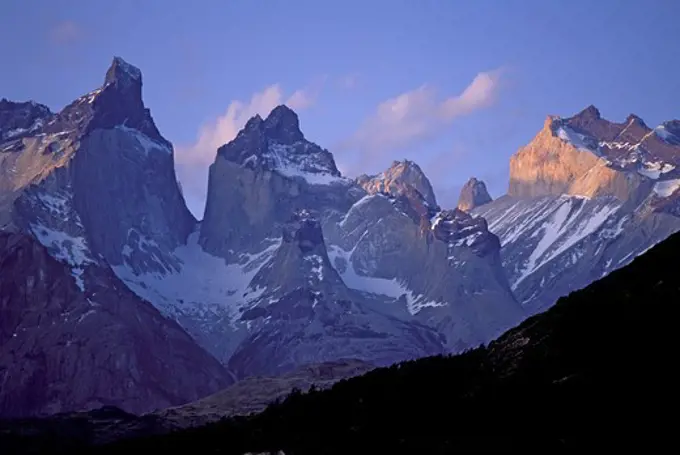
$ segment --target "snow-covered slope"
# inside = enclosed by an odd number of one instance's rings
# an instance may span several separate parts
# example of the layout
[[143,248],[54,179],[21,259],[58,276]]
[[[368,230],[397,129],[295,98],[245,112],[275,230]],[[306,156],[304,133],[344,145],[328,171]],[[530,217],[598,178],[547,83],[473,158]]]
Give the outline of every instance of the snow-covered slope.
[[367,360],[376,365],[387,365],[402,360],[443,352],[444,337],[435,330],[413,320],[405,320],[386,314],[383,310],[384,306],[365,298],[347,286],[330,262],[320,223],[305,209],[295,214],[289,225],[285,227],[282,243],[273,256],[258,272],[253,281],[253,285],[266,289],[254,306],[244,313],[241,319],[248,325],[251,333],[239,346],[229,362],[229,368],[239,376],[280,374],[301,365],[345,358]]

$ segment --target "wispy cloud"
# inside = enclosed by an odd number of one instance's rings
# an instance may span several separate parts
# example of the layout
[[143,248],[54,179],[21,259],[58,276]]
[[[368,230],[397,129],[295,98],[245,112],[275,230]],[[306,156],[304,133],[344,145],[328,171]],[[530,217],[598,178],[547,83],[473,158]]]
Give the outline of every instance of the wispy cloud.
[[317,78],[313,81],[305,88],[296,90],[286,101],[285,104],[292,109],[297,111],[306,109],[315,105],[326,83],[327,77],[328,76],[324,75]]
[[273,84],[263,90],[252,95],[249,101],[245,102],[236,100],[231,102],[224,113],[201,127],[194,143],[189,145],[179,145],[175,147],[175,159],[178,176],[188,203],[196,216],[201,216],[207,188],[207,168],[214,161],[217,149],[234,138],[249,119],[257,114],[265,117],[276,106],[284,103],[296,111],[301,111],[314,105],[321,87],[313,84],[308,88],[296,90],[289,96],[285,95],[279,84]]
[[291,109],[295,110],[299,110],[307,108],[313,105],[315,101],[315,99],[312,94],[305,90],[296,90],[288,99],[286,103]]
[[479,73],[460,94],[448,97],[440,97],[434,88],[426,84],[380,103],[373,114],[368,117],[354,134],[346,142],[341,145],[342,149],[358,152],[356,166],[371,165],[385,160],[390,152],[402,149],[410,145],[415,141],[439,132],[456,119],[493,104],[497,98],[503,70],[498,69],[493,71]]
[[359,73],[351,73],[339,78],[338,83],[342,88],[350,90],[356,88],[359,80]]
[[83,35],[83,30],[78,24],[70,20],[66,20],[55,24],[49,31],[49,38],[52,43],[60,45],[66,45],[71,44],[79,40]]

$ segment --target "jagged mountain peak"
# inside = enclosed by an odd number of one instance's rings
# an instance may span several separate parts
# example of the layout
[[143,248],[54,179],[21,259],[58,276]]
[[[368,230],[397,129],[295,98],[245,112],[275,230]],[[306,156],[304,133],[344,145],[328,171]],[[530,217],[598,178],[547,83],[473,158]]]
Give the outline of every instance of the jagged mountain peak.
[[87,135],[95,130],[110,130],[116,128],[124,130],[134,130],[152,140],[144,141],[145,149],[159,149],[171,154],[172,146],[160,133],[154,122],[149,109],[145,107],[142,97],[142,73],[138,68],[126,62],[121,57],[114,57],[112,62],[106,73],[104,84],[99,88],[76,99],[57,114],[54,119],[45,125],[43,132],[50,134],[58,134],[67,133],[79,136]]
[[459,208],[440,212],[434,217],[431,228],[434,233],[436,238],[446,243],[451,247],[468,247],[481,254],[492,253],[497,252],[500,248],[500,243],[497,237],[488,230],[488,226],[486,220],[482,217],[474,217]]
[[661,123],[662,124],[655,128],[655,132],[658,137],[668,144],[678,146],[680,146],[680,120],[672,120]]
[[349,182],[342,178],[331,153],[305,138],[301,131],[297,114],[286,105],[279,105],[263,120],[259,114],[251,117],[233,140],[218,149],[217,156],[250,169],[261,171],[275,171],[282,176],[297,180],[303,180],[312,185],[324,185]]
[[[15,171],[8,175],[9,184],[0,185],[0,201],[4,188],[12,188],[10,198],[12,223],[39,233],[46,227],[46,232],[55,231],[81,242],[92,258],[103,257],[112,265],[134,262],[138,270],[150,267],[166,270],[169,263],[158,252],[155,259],[141,253],[145,239],[171,249],[184,241],[196,223],[185,205],[177,184],[172,156],[172,145],[162,137],[141,97],[141,72],[119,58],[114,58],[102,87],[78,98],[54,116],[43,106],[24,102],[26,108],[49,116],[49,121],[38,119],[28,133],[32,140],[12,143],[22,159],[7,155],[0,157],[0,168],[11,168]],[[47,235],[39,238],[49,247],[55,240]],[[53,205],[45,204],[44,200],[53,201]],[[130,259],[134,250],[136,258]],[[67,246],[58,242],[67,251]]]
[[397,197],[404,195],[408,197],[412,195],[414,189],[426,205],[433,209],[437,208],[437,203],[433,188],[429,180],[419,165],[412,161],[405,159],[401,161],[395,160],[387,170],[374,176],[362,175],[357,178],[357,183],[365,189],[369,194],[384,193]]
[[301,130],[298,115],[286,105],[279,105],[273,109],[264,120],[259,114],[256,114],[247,121],[243,129],[239,132],[238,136],[251,135],[261,136],[265,139],[269,141],[284,145],[292,145],[304,141],[305,137]]
[[649,128],[645,123],[643,119],[637,115],[633,113],[630,113],[627,117],[625,123],[628,124],[634,123],[638,125],[647,129]]
[[596,119],[601,119],[601,114],[598,108],[591,104],[574,116],[575,119],[577,117],[584,120],[589,119],[598,120]]
[[[554,130],[561,128],[568,127],[580,134],[587,136],[595,141],[606,142],[621,140],[630,140],[641,141],[644,135],[651,130],[649,128],[638,114],[631,113],[626,117],[625,121],[620,123],[608,120],[602,117],[599,110],[592,105],[572,116],[564,119],[558,118]],[[639,128],[630,128],[636,126]]]
[[291,109],[285,105],[279,105],[272,110],[263,123],[265,134],[270,138],[282,144],[292,144],[305,140],[304,136],[300,129],[299,119],[297,114]]
[[280,244],[268,263],[263,266],[254,277],[250,284],[250,289],[267,289],[262,298],[270,299],[274,296],[281,297],[289,293],[298,291],[302,289],[310,289],[316,292],[323,289],[327,292],[347,292],[345,287],[337,272],[333,268],[329,259],[322,229],[320,222],[313,213],[307,210],[300,210],[293,213],[289,222],[282,226],[282,236]]
[[256,114],[248,120],[242,129],[238,134],[245,134],[251,131],[255,130],[259,130],[261,126],[264,121],[262,117],[258,114]]
[[281,133],[294,135],[298,136],[293,140],[301,140],[305,139],[300,130],[299,119],[298,115],[290,108],[284,104],[275,107],[266,118],[264,121],[264,125],[267,130],[272,133]]
[[142,85],[142,74],[140,69],[128,63],[120,57],[114,56],[111,64],[106,73],[104,85],[115,84],[121,87],[126,87],[135,84]]
[[463,211],[468,211],[492,201],[484,182],[472,176],[466,183],[461,190],[460,196],[458,201],[457,208]]
[[402,176],[406,179],[409,174],[414,174],[420,177],[426,178],[425,174],[419,165],[415,162],[407,159],[401,160],[393,160],[391,165],[385,173],[397,174]]
[[[680,142],[667,126],[661,125],[652,131],[638,115],[631,114],[621,123],[609,121],[601,116],[599,110],[592,105],[571,117],[549,117],[541,131],[511,158],[509,195],[513,196],[528,197],[565,194],[589,197],[612,196],[622,201],[646,197],[651,191],[664,194],[671,183],[661,183],[661,181],[674,181],[680,177]],[[661,186],[652,188],[648,180],[659,180]]]
[[22,102],[16,102],[3,98],[0,101],[0,141],[7,139],[19,138],[25,135],[33,133],[42,127],[53,114],[47,106],[32,101]]

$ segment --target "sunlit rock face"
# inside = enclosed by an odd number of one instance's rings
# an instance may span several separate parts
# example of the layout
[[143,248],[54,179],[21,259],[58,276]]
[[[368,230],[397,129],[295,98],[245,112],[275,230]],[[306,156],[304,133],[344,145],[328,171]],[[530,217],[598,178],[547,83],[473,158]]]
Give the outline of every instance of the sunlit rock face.
[[502,246],[501,254],[506,272],[517,298],[532,312],[548,307],[559,297],[584,286],[631,261],[635,257],[680,228],[677,217],[680,182],[680,143],[677,139],[678,121],[666,122],[653,129],[632,113],[622,124],[603,119],[596,107],[590,106],[571,118],[548,117],[539,133],[511,158],[508,195],[473,210],[471,214],[487,218],[490,231],[499,236]]

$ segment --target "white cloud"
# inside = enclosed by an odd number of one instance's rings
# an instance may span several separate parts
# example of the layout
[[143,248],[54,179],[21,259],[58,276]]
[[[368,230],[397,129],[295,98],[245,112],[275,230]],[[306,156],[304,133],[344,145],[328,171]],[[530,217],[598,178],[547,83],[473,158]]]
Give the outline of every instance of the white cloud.
[[306,88],[297,90],[286,100],[285,104],[293,110],[303,110],[309,108],[315,104],[326,81],[327,77],[325,75],[316,79]]
[[262,91],[254,94],[248,102],[232,101],[227,108],[225,113],[200,128],[196,141],[192,145],[175,146],[175,159],[178,177],[182,185],[187,202],[196,216],[201,217],[207,189],[207,169],[214,160],[218,148],[232,140],[249,119],[257,114],[265,118],[274,107],[285,102],[288,106],[297,111],[301,111],[312,106],[315,102],[320,88],[309,88],[297,90],[286,99],[279,84],[274,84],[267,87]]
[[232,101],[228,106],[225,113],[201,127],[196,141],[193,145],[177,147],[175,157],[177,165],[196,164],[209,165],[214,160],[217,148],[233,139],[249,119],[257,114],[265,116],[275,107],[282,103],[282,93],[279,85],[275,84],[265,88],[262,92],[255,93],[247,103],[240,101]]
[[425,85],[387,100],[379,104],[374,112],[342,147],[359,153],[358,161],[355,166],[373,165],[376,161],[383,161],[388,152],[401,149],[426,136],[436,133],[456,119],[493,104],[497,97],[501,73],[501,70],[479,73],[461,94],[441,99],[433,87]]
[[305,90],[296,90],[289,98],[286,103],[287,106],[294,110],[298,110],[307,108],[314,104],[315,100],[312,94]]
[[469,86],[464,90],[462,94],[456,97],[451,97],[443,102],[441,108],[441,114],[444,119],[451,120],[459,116],[464,115],[476,110],[492,105],[496,99],[501,71],[496,70],[491,72],[484,72],[477,74]]
[[66,20],[68,21],[63,21],[56,24],[49,30],[49,36],[52,42],[62,45],[69,44],[78,40],[82,35],[82,31],[79,25],[72,21]]

